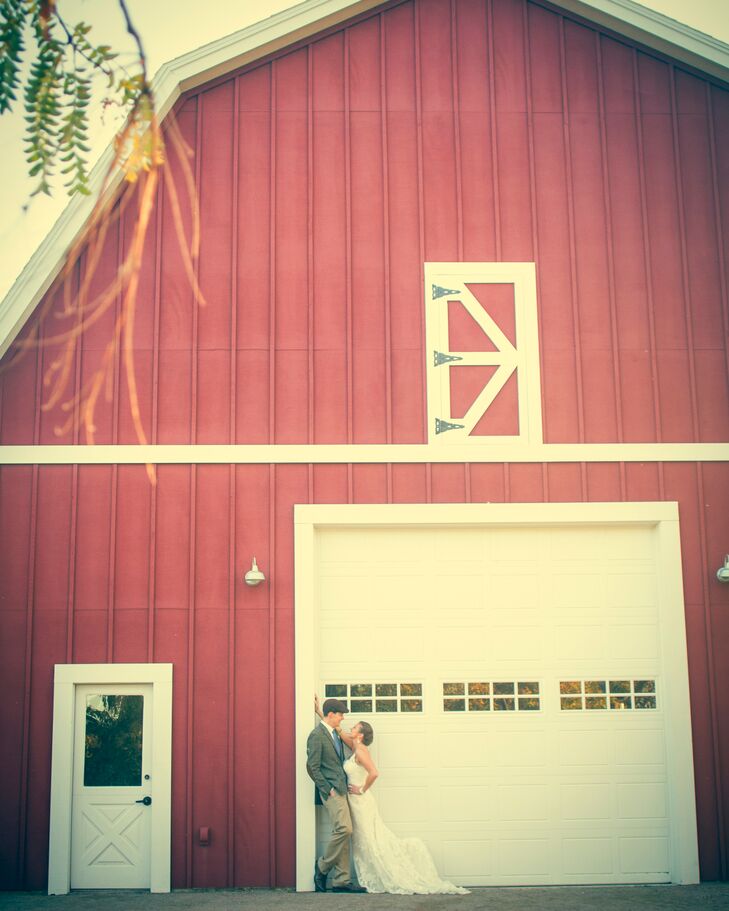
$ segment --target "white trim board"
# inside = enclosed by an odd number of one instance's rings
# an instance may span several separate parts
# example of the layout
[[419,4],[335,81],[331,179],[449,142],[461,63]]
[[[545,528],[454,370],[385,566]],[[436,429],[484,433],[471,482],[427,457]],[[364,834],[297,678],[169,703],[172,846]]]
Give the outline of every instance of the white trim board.
[[[161,67],[154,81],[158,112],[162,119],[183,93],[313,35],[381,5],[377,0],[308,0],[294,7],[170,61]],[[729,83],[729,45],[629,0],[553,0],[552,6],[575,14],[660,52]],[[74,197],[42,242],[0,304],[0,357],[4,354],[60,271],[64,258],[86,223],[112,157],[111,146],[102,156],[90,176],[91,195]],[[114,192],[122,177],[118,174],[108,190]]]
[[661,647],[666,675],[666,697],[671,708],[666,714],[667,765],[671,807],[671,869],[673,883],[698,883],[699,875],[691,727],[678,508],[676,502],[639,502],[635,503],[583,503],[350,505],[296,505],[294,509],[295,537],[295,666],[296,746],[296,887],[298,892],[313,890],[313,867],[316,855],[315,814],[313,784],[306,773],[306,740],[314,722],[311,698],[317,684],[318,653],[317,649],[316,530],[337,527],[419,527],[514,526],[638,524],[656,528],[656,562],[661,620]]
[[631,0],[547,0],[551,5],[580,16],[598,26],[604,26],[610,30],[726,82],[729,81],[729,46],[721,40],[697,30],[679,21]]
[[60,664],[55,666],[50,813],[48,895],[67,894],[70,888],[72,799],[75,689],[77,684],[152,684],[154,693],[153,748],[152,765],[154,780],[154,799],[151,811],[151,892],[169,892],[171,856],[171,737],[173,664],[111,664]]
[[722,462],[729,461],[729,443],[609,443],[595,444],[567,443],[561,444],[485,443],[480,445],[470,442],[462,445],[416,444],[308,444],[234,445],[230,444],[170,445],[41,445],[0,447],[0,465],[61,464],[374,464],[431,463],[579,463]]

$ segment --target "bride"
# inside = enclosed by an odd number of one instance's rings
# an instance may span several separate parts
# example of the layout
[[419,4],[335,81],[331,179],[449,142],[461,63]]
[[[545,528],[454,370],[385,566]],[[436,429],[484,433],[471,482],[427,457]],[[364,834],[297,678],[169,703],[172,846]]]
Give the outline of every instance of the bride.
[[352,751],[352,755],[343,763],[348,780],[349,804],[353,827],[352,850],[355,870],[359,884],[371,893],[416,894],[469,894],[467,890],[441,879],[425,844],[418,838],[398,838],[386,825],[381,817],[371,788],[379,774],[368,748],[374,738],[373,726],[363,721],[354,725],[349,733],[339,730],[342,739]]

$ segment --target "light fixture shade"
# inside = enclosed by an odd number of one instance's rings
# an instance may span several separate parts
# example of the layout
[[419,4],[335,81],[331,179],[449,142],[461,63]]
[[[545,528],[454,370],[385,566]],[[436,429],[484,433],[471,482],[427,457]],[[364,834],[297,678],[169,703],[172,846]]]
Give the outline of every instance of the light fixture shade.
[[729,583],[729,555],[726,555],[724,561],[723,565],[718,569],[716,574],[718,581],[724,584]]
[[246,584],[253,587],[258,585],[266,579],[265,575],[258,567],[255,555],[252,561],[251,569],[245,574],[244,579]]

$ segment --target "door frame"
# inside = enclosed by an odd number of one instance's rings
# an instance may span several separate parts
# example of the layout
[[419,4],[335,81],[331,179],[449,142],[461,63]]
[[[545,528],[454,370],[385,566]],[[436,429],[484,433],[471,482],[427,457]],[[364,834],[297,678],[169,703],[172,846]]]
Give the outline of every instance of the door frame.
[[691,724],[678,502],[572,503],[464,504],[355,504],[295,505],[295,648],[296,760],[296,891],[312,891],[316,843],[313,785],[306,772],[306,739],[314,723],[312,698],[315,691],[319,664],[316,559],[316,529],[358,527],[528,527],[552,525],[590,526],[611,524],[654,527],[656,532],[656,574],[659,590],[660,640],[666,678],[663,697],[666,710],[667,769],[671,811],[671,882],[686,884],[699,882],[698,850]]
[[171,820],[171,792],[172,664],[55,664],[50,815],[48,894],[67,894],[70,890],[72,804],[74,756],[74,710],[77,684],[153,684],[152,752],[152,771],[154,786],[154,800],[151,808],[150,855],[150,892],[170,892]]

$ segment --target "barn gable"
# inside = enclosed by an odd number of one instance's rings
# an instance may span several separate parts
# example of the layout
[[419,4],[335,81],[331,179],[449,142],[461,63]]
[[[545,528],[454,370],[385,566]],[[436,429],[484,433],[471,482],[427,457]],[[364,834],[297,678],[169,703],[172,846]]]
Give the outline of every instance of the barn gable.
[[[155,79],[155,94],[161,119],[173,107],[183,92],[211,80],[244,64],[303,40],[313,33],[333,28],[341,21],[357,16],[378,5],[376,0],[307,0],[295,7],[165,64]],[[729,59],[726,45],[716,39],[632,2],[603,0],[599,3],[586,3],[581,0],[563,0],[550,6],[571,12],[618,35],[627,37],[726,83],[729,79]],[[90,201],[78,196],[68,207],[0,305],[0,354],[4,353],[57,274],[65,252],[78,234],[90,212]],[[111,156],[109,148],[91,175],[92,185],[100,186]]]

